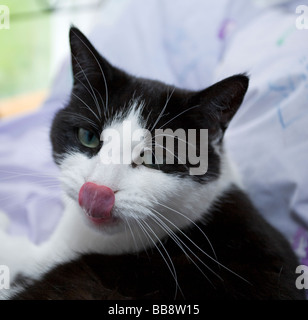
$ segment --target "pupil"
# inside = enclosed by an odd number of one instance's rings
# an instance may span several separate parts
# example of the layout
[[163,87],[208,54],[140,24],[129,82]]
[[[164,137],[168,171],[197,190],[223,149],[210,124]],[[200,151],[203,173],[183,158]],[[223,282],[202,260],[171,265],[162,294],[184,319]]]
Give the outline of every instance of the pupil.
[[94,137],[93,133],[89,132],[87,134],[87,141],[90,142],[93,140],[93,135]]

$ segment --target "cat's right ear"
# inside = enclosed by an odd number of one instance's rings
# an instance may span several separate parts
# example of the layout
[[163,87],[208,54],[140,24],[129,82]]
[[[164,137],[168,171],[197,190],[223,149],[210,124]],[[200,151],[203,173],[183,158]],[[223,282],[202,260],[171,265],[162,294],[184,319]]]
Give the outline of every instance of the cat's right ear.
[[[244,98],[248,88],[249,82],[249,77],[245,74],[238,74],[225,79],[193,95],[190,103],[193,105],[199,105],[203,106],[204,118],[210,118],[213,125],[218,124],[224,133],[229,123],[239,108]],[[200,118],[200,113],[196,115]]]
[[77,28],[72,26],[69,33],[71,53],[71,58],[74,81],[75,82],[95,80],[99,77],[106,80],[112,78],[112,72],[113,68],[107,60],[102,57],[83,33]]

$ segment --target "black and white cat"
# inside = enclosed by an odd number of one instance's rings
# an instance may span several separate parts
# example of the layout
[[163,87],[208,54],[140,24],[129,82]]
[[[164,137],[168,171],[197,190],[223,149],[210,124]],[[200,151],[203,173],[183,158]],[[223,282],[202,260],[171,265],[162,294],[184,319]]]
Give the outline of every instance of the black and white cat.
[[[223,148],[223,135],[228,124],[240,106],[248,87],[248,78],[244,75],[235,75],[199,92],[180,89],[155,81],[134,77],[114,67],[103,58],[80,31],[73,27],[70,32],[74,84],[69,103],[55,115],[51,131],[51,138],[54,159],[60,168],[66,207],[62,220],[51,238],[40,246],[35,246],[25,239],[11,238],[4,232],[0,231],[0,263],[10,268],[12,283],[10,290],[0,290],[3,299],[187,299],[304,299],[303,293],[295,288],[295,272],[298,262],[286,240],[260,216],[242,189],[241,184]],[[168,128],[174,131],[180,128],[186,131],[208,129],[208,157],[206,174],[190,175],[190,165],[179,162],[174,164],[145,162],[145,151],[133,155],[131,163],[104,163],[105,149],[110,146],[103,133],[110,129],[123,134],[123,123],[129,123],[134,132],[145,129],[154,134],[156,129]],[[114,151],[121,158],[126,147],[130,153],[135,141],[122,142],[127,136],[120,141],[112,141]],[[195,146],[200,153],[200,136]],[[175,147],[174,156],[179,154]]]

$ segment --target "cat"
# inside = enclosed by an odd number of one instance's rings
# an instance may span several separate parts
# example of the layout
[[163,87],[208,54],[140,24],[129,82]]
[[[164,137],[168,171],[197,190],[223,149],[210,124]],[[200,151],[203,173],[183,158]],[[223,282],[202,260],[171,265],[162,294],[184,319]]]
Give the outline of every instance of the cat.
[[[165,299],[206,299],[225,300],[248,299],[305,299],[304,293],[295,287],[295,271],[298,261],[286,239],[262,218],[246,194],[234,167],[223,146],[224,133],[243,100],[249,85],[247,74],[234,75],[200,91],[185,90],[157,81],[130,75],[109,63],[77,28],[71,26],[70,33],[73,85],[69,103],[55,115],[50,132],[54,160],[60,169],[66,207],[59,225],[49,240],[38,247],[18,237],[10,238],[4,232],[0,232],[0,263],[9,266],[13,282],[10,289],[1,291],[2,299],[96,299],[100,300]],[[137,143],[128,139],[123,124],[129,124],[134,133],[140,131],[156,136],[156,129],[171,129],[173,133],[180,128],[187,134],[190,130],[207,130],[207,144],[197,133],[194,147],[200,155],[205,144],[207,148],[206,171],[193,175],[190,170],[199,164],[176,161],[171,164],[166,162],[166,154],[171,153],[176,159],[180,152],[176,142],[174,151],[165,150],[159,164],[155,157],[156,140],[150,147],[150,159],[146,161],[145,153],[149,148],[145,138],[139,141],[140,151],[132,157],[128,163],[103,162],[108,153],[105,149],[111,146],[112,156],[123,158],[124,149],[129,152]],[[105,135],[108,129],[122,134],[122,141],[108,140]]]

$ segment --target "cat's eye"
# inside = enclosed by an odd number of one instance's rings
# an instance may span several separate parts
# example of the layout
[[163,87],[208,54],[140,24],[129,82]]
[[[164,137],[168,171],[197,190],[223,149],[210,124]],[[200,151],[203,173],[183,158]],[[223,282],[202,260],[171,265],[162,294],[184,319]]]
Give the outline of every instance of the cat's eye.
[[95,148],[99,146],[100,142],[99,137],[98,139],[97,135],[90,131],[83,128],[79,128],[78,131],[78,138],[81,144],[86,147],[91,148]]

